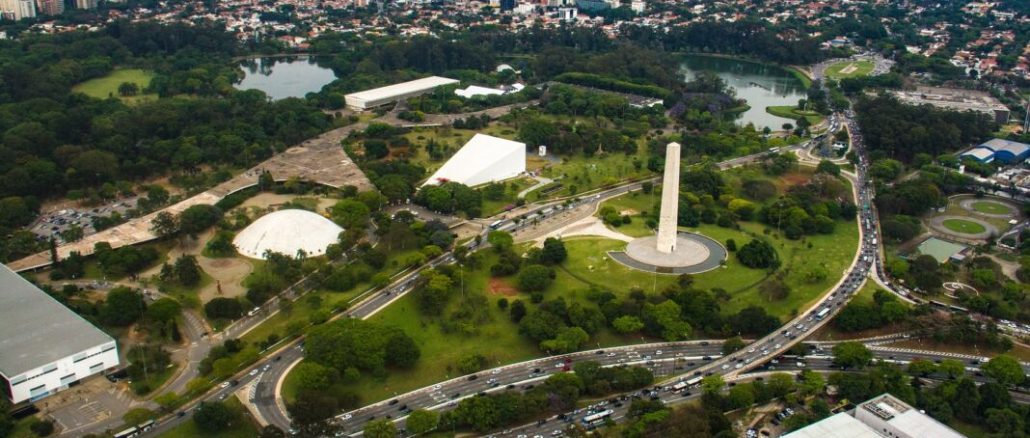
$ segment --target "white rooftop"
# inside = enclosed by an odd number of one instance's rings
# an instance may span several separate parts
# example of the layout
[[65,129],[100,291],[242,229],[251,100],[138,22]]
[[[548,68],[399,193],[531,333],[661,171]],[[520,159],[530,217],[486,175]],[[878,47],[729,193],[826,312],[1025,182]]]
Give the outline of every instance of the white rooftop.
[[501,95],[506,94],[504,90],[479,86],[471,85],[464,89],[456,89],[454,94],[466,98],[471,98],[475,96],[486,95]]
[[435,76],[428,77],[368,90],[349,94],[345,96],[346,98],[369,102],[377,101],[383,99],[388,99],[406,94],[434,88],[440,86],[454,84],[460,82],[458,80]]
[[0,373],[10,379],[89,349],[115,343],[114,339],[37,287],[4,265],[0,265]]
[[338,235],[344,229],[328,219],[310,211],[295,209],[287,209],[274,212],[261,217],[245,228],[234,238],[233,243],[241,254],[251,258],[264,259],[266,250],[293,256],[300,250],[311,256],[323,255],[327,246],[338,241]]
[[837,414],[783,436],[780,438],[882,438],[872,428],[846,413],[842,412]]
[[523,143],[483,134],[476,134],[438,170],[424,184],[437,184],[450,181],[472,186],[511,178],[525,172],[526,160],[526,145]]

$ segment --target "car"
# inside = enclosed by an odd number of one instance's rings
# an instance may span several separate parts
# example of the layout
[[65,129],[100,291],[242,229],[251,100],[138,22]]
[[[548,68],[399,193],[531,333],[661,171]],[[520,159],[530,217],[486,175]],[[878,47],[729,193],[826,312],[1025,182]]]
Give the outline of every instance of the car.
[[753,347],[748,350],[748,353],[755,353],[756,351],[756,347]]
[[432,386],[433,390],[440,390],[442,388],[442,384],[437,384]]
[[728,364],[723,364],[721,368],[724,370],[729,369],[730,365]]
[[611,352],[607,354],[607,357],[612,357],[616,356],[616,353],[615,352]]
[[501,369],[494,369],[496,370],[492,370],[491,373],[492,375],[496,375],[500,373],[501,371]]
[[467,381],[473,381],[478,379],[478,375],[472,375],[467,378]]
[[705,361],[711,361],[712,359],[712,357],[710,356],[703,356],[702,360],[703,359]]
[[230,381],[230,386],[236,387],[235,386],[239,385],[239,381],[234,379]]
[[606,352],[603,350],[597,350],[595,354],[600,355],[602,355]]
[[565,365],[565,363],[561,362],[555,364],[555,368],[563,368]]
[[742,368],[743,364],[741,363],[737,363],[734,368],[737,369],[738,369]]
[[393,406],[391,405],[396,405],[399,401],[398,399],[394,399],[390,401],[389,400],[388,405]]
[[249,374],[250,376],[254,376],[258,374],[259,370],[259,369],[256,368],[252,370],[251,371]]
[[219,387],[220,388],[225,389],[223,388],[227,388],[232,384],[228,381],[227,381],[220,384]]
[[657,350],[655,353],[655,355],[662,355],[663,353],[663,351],[661,350]]

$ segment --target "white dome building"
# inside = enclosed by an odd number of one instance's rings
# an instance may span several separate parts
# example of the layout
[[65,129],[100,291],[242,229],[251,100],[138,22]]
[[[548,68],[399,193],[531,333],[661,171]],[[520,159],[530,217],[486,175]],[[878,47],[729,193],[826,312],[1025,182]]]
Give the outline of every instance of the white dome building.
[[298,250],[302,250],[310,256],[321,256],[329,245],[337,242],[339,233],[343,231],[341,227],[325,217],[309,211],[297,209],[285,209],[262,216],[244,229],[232,240],[240,254],[253,258],[264,259],[264,255],[267,250],[291,256],[297,255]]

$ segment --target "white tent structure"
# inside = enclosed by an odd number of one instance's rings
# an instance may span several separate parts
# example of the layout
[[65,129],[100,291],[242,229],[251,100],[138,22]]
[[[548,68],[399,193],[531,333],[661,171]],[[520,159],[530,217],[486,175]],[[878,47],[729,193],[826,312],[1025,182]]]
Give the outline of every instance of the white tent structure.
[[328,219],[310,211],[295,209],[284,209],[261,217],[248,226],[235,237],[233,242],[240,254],[253,258],[264,259],[267,250],[295,257],[299,249],[311,256],[323,255],[328,245],[337,242],[339,233],[344,229]]
[[437,184],[450,181],[461,183],[471,187],[490,182],[500,181],[517,176],[526,171],[526,147],[524,143],[504,139],[482,134],[476,134],[454,155],[423,184]]

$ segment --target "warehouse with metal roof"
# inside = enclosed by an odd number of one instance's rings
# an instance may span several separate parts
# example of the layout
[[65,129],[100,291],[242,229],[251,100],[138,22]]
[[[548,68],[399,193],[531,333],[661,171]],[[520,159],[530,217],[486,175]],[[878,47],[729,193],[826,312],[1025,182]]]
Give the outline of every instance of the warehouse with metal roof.
[[1030,145],[1023,143],[1002,139],[995,138],[981,144],[978,148],[987,148],[994,152],[993,157],[996,160],[1003,163],[1012,163],[1025,160],[1030,157]]
[[118,366],[119,358],[115,340],[43,291],[4,265],[0,265],[0,355],[0,383],[7,398],[13,403],[38,400],[67,388],[72,384],[87,377]]
[[418,96],[435,90],[437,87],[459,83],[459,80],[435,76],[425,78],[349,94],[345,95],[345,103],[350,109],[361,111],[377,107],[408,98]]
[[524,173],[526,169],[526,145],[523,143],[483,134],[477,134],[456,153],[422,185],[439,184],[445,182],[456,182],[470,186],[474,186],[491,182],[501,181]]

